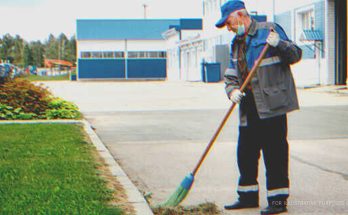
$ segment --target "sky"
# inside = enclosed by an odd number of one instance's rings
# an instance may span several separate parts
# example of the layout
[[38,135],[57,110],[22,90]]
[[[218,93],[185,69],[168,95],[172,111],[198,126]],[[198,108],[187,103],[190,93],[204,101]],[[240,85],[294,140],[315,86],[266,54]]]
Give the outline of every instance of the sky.
[[93,18],[105,18],[109,19],[130,18],[144,18],[144,4],[148,5],[147,10],[147,18],[193,18],[202,17],[202,0],[0,0],[0,37],[9,32],[13,37],[17,34],[27,41],[33,41],[38,40],[45,41],[50,33],[57,36],[61,33],[67,34],[68,39],[76,33],[76,19]]

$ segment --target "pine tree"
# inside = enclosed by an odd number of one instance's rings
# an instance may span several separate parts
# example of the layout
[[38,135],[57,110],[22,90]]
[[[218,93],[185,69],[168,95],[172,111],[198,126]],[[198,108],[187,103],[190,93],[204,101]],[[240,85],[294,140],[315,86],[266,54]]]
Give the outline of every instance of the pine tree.
[[24,45],[25,41],[18,35],[16,35],[14,39],[14,51],[13,55],[14,57],[14,64],[19,65],[17,66],[22,66],[24,63],[23,57]]
[[14,38],[9,34],[7,34],[3,36],[2,41],[2,59],[5,60],[14,59],[13,56],[10,55],[13,54],[14,44]]
[[30,65],[33,65],[33,55],[32,51],[27,43],[24,47],[23,57],[24,59],[24,66],[26,67]]
[[67,48],[68,50],[68,42],[69,42],[65,34],[63,33],[61,33],[58,38],[58,46],[59,54],[58,58],[62,60],[67,60],[68,62],[69,58],[69,57],[67,53],[68,53]]
[[72,62],[74,65],[76,62],[76,41],[75,36],[72,36],[68,42],[66,52],[67,52],[66,54],[69,62]]
[[58,51],[59,53],[58,46],[58,42],[54,35],[50,34],[48,39],[45,43],[45,58],[48,59],[58,59]]
[[44,64],[44,49],[45,51],[44,45],[40,42],[42,41],[35,41],[37,42],[33,42],[30,44],[30,48],[32,52],[33,61],[33,65],[36,65],[38,67],[42,67]]

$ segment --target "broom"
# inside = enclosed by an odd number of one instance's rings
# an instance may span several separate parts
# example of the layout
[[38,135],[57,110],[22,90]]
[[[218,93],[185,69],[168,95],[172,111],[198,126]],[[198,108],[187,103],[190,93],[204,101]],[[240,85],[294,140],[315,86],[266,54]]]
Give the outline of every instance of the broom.
[[[236,105],[236,103],[233,103],[225,115],[223,119],[215,133],[211,139],[209,143],[199,161],[195,167],[192,173],[190,173],[186,176],[173,194],[163,203],[158,206],[163,207],[174,207],[180,204],[184,200],[191,188],[194,181],[195,176],[216,140]],[[256,73],[257,69],[269,48],[269,44],[267,42],[258,58],[255,62],[253,66],[246,79],[242,85],[239,90],[243,92],[252,79]]]

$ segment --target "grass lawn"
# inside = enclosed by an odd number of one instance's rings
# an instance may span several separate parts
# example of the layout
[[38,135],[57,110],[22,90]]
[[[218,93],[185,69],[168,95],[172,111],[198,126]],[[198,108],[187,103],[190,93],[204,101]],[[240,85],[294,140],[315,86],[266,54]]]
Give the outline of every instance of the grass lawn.
[[55,76],[42,76],[34,75],[24,76],[21,78],[31,81],[57,81],[66,80],[70,80],[69,78],[69,74],[65,75]]
[[115,206],[110,206],[119,204],[115,201],[117,190],[109,186],[108,177],[103,177],[105,168],[96,157],[96,152],[94,148],[85,137],[81,126],[77,125],[43,124],[38,124],[34,125],[0,125],[0,214],[124,214],[123,210]]

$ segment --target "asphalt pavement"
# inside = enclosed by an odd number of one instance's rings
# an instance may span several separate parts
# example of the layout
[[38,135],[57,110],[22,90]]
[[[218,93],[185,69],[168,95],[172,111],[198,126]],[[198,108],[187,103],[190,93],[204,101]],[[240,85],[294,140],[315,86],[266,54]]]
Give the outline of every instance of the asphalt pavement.
[[[155,205],[165,200],[175,189],[186,175],[192,170],[231,103],[226,98],[223,82],[214,84],[180,82],[44,82],[56,95],[74,102],[79,106],[85,117],[93,126],[100,138],[126,173],[143,193],[152,193],[152,201]],[[298,89],[301,110],[288,114],[289,128],[291,193],[289,200],[289,214],[348,214],[348,94],[333,87],[306,89]],[[236,148],[238,121],[236,109],[196,177],[195,183],[183,205],[189,205],[207,202],[214,202],[222,209],[224,204],[233,202],[237,197],[236,192],[238,173],[236,161]],[[259,179],[261,207],[267,206],[263,159],[260,159]],[[237,214],[259,214],[259,209],[239,211]],[[233,212],[222,211],[227,215]]]

